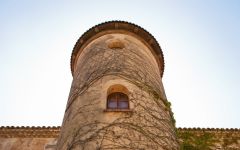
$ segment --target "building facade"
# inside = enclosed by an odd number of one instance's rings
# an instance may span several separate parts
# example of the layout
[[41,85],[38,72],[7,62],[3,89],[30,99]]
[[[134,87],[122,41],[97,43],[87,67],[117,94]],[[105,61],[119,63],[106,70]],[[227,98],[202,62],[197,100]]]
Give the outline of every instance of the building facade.
[[156,39],[148,32],[144,29],[134,24],[120,21],[110,21],[94,26],[83,34],[76,43],[73,50],[71,60],[71,68],[73,79],[62,125],[60,131],[60,127],[0,127],[0,149],[9,150],[39,150],[43,149],[48,150],[98,150],[102,149],[123,150],[131,149],[138,150],[176,150],[180,149],[187,150],[230,149],[236,150],[240,149],[240,130],[238,129],[176,129],[174,117],[166,97],[162,80],[164,69],[164,60],[163,53]]
[[130,23],[119,21],[113,21],[97,25],[83,34],[77,42],[72,53],[71,64],[73,79],[72,85],[58,142],[57,149],[158,149],[170,150],[179,148],[176,135],[173,116],[168,102],[166,98],[162,82],[162,77],[164,69],[164,61],[162,51],[159,45],[153,36],[141,27]]

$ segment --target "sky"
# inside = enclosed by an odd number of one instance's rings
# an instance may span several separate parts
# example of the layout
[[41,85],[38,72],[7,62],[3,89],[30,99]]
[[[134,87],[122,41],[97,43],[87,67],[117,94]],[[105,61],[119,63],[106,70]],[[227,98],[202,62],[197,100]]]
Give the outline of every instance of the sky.
[[46,0],[36,1],[0,0],[0,117],[0,126],[61,126],[71,85],[72,79],[70,68],[70,59],[73,47],[80,36],[86,31],[93,26],[106,21],[117,20],[127,21],[138,25],[150,32],[156,39],[162,48],[165,60],[165,71],[162,79],[168,99],[171,103],[177,127],[226,128],[240,128],[240,36],[240,1],[228,0],[203,0],[199,1],[185,0],[168,1],[164,0],[126,0],[116,1],[108,0],[96,1],[90,0],[50,1]]

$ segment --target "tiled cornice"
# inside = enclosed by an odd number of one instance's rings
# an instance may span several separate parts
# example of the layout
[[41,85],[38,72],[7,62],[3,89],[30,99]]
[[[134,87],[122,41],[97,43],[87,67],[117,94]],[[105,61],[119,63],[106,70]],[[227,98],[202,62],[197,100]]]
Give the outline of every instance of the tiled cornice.
[[240,128],[182,128],[180,127],[179,126],[178,131],[235,131],[240,132]]
[[0,129],[0,139],[1,137],[4,138],[57,138],[59,134],[60,130],[60,126],[52,126],[54,127],[47,126],[49,127],[41,126],[43,127],[37,126],[38,127],[31,126],[33,127],[25,126],[20,126],[22,127],[16,126],[1,126]]
[[[1,126],[0,129],[0,138],[57,138],[59,134],[61,126],[52,126],[54,127],[46,126],[48,127],[44,126],[40,127],[41,126],[34,127],[33,125],[32,127],[26,126],[20,126],[22,127],[16,126]],[[218,133],[235,133],[240,134],[240,129],[238,128],[177,128],[177,131],[180,132],[207,132]]]

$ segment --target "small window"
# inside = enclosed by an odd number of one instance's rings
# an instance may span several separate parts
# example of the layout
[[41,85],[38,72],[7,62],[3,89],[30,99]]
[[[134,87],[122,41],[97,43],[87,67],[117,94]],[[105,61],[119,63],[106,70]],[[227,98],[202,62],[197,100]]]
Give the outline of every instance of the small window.
[[116,93],[112,93],[108,96],[107,101],[107,108],[110,109],[129,109],[129,103],[128,96],[126,94],[119,92],[114,92]]

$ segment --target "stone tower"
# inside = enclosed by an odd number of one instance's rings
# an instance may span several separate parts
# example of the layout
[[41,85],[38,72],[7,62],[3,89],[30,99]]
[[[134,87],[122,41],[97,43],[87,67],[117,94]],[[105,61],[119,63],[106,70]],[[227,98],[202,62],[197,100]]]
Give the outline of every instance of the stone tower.
[[179,148],[176,136],[173,116],[163,88],[162,79],[164,68],[164,60],[161,48],[156,40],[152,35],[142,28],[136,25],[130,23],[119,21],[111,21],[94,26],[82,35],[74,47],[71,59],[71,68],[73,79],[59,138],[57,145],[57,149],[63,150],[68,149],[81,150],[114,149],[112,150],[120,149],[125,150],[129,149],[140,150],[160,149],[158,150],[174,150]]

